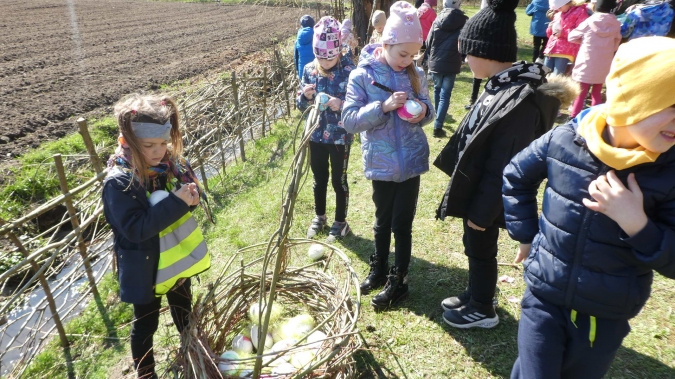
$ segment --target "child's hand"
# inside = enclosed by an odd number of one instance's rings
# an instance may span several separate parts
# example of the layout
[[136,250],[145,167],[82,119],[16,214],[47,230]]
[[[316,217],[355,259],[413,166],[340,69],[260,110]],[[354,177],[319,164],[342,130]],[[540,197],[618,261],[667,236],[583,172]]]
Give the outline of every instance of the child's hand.
[[422,108],[422,112],[416,117],[411,119],[407,119],[408,122],[414,124],[421,122],[424,118],[426,116],[427,108],[426,104],[420,101],[415,99],[414,101],[420,104]]
[[197,192],[197,187],[195,183],[188,183],[190,184],[182,185],[180,189],[174,190],[174,194],[182,200],[189,206],[193,206],[198,204],[200,200],[198,190]]
[[479,226],[474,223],[470,220],[467,219],[467,223],[469,227],[475,230],[480,231],[485,231],[485,228]]
[[407,94],[404,92],[394,92],[389,98],[382,103],[382,109],[384,113],[392,111],[402,107],[407,99]]
[[342,103],[342,101],[338,98],[334,97],[330,97],[330,99],[327,103],[326,101],[326,106],[332,110],[332,111],[336,112],[340,110]]
[[523,244],[521,243],[518,248],[516,257],[514,261],[514,263],[521,263],[529,254],[531,248],[531,244]]
[[610,170],[606,176],[602,175],[590,183],[589,188],[589,194],[594,198],[595,202],[588,199],[583,199],[584,206],[592,210],[604,214],[617,223],[628,236],[632,237],[644,228],[648,220],[643,207],[643,195],[633,173],[629,174],[627,179],[628,189],[623,185],[617,176],[614,170]]
[[309,84],[303,87],[303,94],[308,100],[312,100],[316,92],[315,88],[315,84]]

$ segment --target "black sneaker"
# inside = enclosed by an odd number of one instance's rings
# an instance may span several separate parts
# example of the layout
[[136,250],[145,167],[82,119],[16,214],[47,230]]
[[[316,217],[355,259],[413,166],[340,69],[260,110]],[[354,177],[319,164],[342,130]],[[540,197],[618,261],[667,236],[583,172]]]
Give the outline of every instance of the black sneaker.
[[313,219],[307,231],[307,239],[311,239],[317,235],[318,233],[322,232],[325,227],[326,227],[327,219],[325,215],[324,216],[320,216],[316,215]]
[[436,137],[443,137],[445,134],[443,129],[441,128],[434,128],[433,132],[433,136]]
[[470,302],[460,309],[452,309],[444,312],[443,317],[444,322],[453,327],[457,328],[466,329],[475,327],[488,328],[494,328],[499,322],[499,318],[493,305],[483,306],[470,301]]
[[457,296],[450,297],[445,299],[441,302],[441,306],[444,311],[460,308],[469,303],[471,296],[470,287],[467,287],[464,292]]
[[[441,304],[442,310],[446,311],[454,309],[458,309],[469,303],[471,295],[470,287],[467,287],[464,292],[457,296],[454,296],[444,299]],[[500,291],[499,287],[495,287],[495,293],[492,303],[494,307],[498,307],[498,299]]]
[[326,241],[330,243],[343,238],[351,231],[348,224],[346,221],[340,222],[335,221],[332,226],[329,232],[329,235]]

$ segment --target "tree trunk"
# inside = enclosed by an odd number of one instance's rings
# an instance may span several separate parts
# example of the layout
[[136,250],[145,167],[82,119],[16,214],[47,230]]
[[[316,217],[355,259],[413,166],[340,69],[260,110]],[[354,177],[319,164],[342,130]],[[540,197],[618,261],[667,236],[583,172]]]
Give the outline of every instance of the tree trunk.
[[391,5],[397,0],[352,0],[353,7],[352,20],[354,27],[354,31],[361,42],[361,45],[368,45],[370,35],[372,32],[372,28],[370,20],[373,10],[373,3],[376,9],[383,10],[389,18],[389,12]]

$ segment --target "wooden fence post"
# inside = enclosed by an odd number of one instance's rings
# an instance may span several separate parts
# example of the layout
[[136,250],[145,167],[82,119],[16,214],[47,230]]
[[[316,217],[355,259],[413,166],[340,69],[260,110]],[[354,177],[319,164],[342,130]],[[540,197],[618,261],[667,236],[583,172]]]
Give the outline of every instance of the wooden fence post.
[[278,70],[280,71],[282,80],[282,91],[284,95],[286,104],[287,111],[287,115],[290,116],[291,112],[290,103],[288,93],[288,89],[286,86],[286,75],[285,70],[282,63],[279,52],[278,52],[275,47],[274,53],[278,64]]
[[[250,84],[247,79],[246,73],[243,73],[243,82],[242,80],[244,92],[242,99],[243,102],[242,109],[247,109],[249,116],[252,114],[250,106],[249,97],[251,96],[250,91]],[[250,123],[249,129],[251,141],[255,139],[254,138],[253,123]]]
[[[44,274],[38,275],[38,280],[43,290],[55,325],[60,338],[61,345],[65,352],[69,347],[69,342],[55,302],[50,288],[47,281],[44,276]],[[24,257],[28,257],[30,253],[23,245],[17,236],[13,232],[8,232],[7,236],[10,240],[18,249]],[[31,269],[37,272],[41,269],[34,260],[30,260]],[[6,221],[0,218],[0,225],[4,225]],[[68,354],[66,354],[66,358],[68,361]],[[73,362],[66,362],[70,365]]]
[[[222,127],[219,131],[218,135],[219,135],[220,152],[222,169],[222,176],[221,178],[225,176],[226,174],[226,158],[224,145],[223,140],[223,136]],[[223,183],[224,185],[224,181],[223,179]]]
[[236,128],[237,132],[237,135],[239,139],[240,151],[242,162],[246,162],[245,153],[245,145],[242,133],[241,118],[239,99],[238,92],[238,86],[236,78],[236,73],[234,70],[232,73],[232,81],[233,99],[235,107],[236,115],[235,119],[237,124]]
[[262,110],[263,114],[262,115],[262,136],[265,137],[266,131],[265,133],[266,125],[266,118],[267,100],[266,102],[267,96],[267,67],[263,67],[263,83]]
[[86,120],[83,118],[79,118],[77,121],[80,131],[79,131],[82,137],[89,154],[93,166],[97,174],[101,173],[103,171],[103,167],[95,149],[95,147],[89,133]]
[[[95,282],[95,278],[90,264],[86,246],[85,246],[82,234],[78,234],[78,250],[83,260],[83,264],[91,287],[92,293],[95,298],[99,298],[100,296]],[[55,154],[53,157],[56,167],[60,183],[61,190],[64,195],[68,193],[69,191],[66,175],[62,160],[61,154]],[[66,198],[65,202],[70,218],[73,229],[79,228],[80,224],[78,219],[76,210],[73,204],[72,198]]]

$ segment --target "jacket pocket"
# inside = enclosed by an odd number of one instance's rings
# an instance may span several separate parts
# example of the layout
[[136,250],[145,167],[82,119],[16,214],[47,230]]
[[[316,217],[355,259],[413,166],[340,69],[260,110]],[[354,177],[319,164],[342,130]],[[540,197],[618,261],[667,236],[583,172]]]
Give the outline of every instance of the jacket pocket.
[[155,260],[151,258],[151,253],[146,250],[136,250],[118,249],[117,255],[119,272],[118,275],[120,283],[120,297],[122,301],[130,303],[139,304],[148,303],[154,299],[154,293],[153,288],[156,269],[157,269]]

